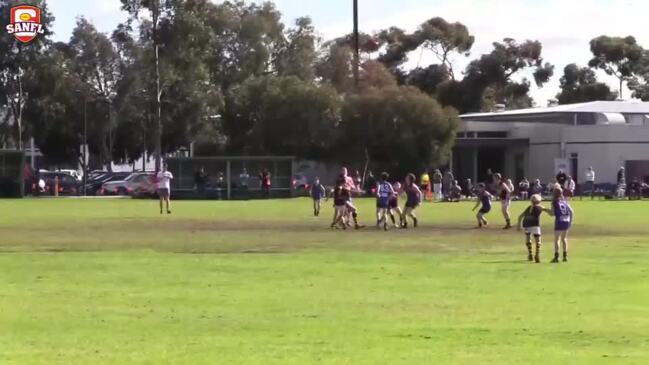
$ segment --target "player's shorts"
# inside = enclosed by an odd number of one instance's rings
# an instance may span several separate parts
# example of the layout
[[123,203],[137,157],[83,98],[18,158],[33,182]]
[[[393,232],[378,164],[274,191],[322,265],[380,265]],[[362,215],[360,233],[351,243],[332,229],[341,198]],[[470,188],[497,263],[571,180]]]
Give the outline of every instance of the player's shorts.
[[159,188],[157,191],[159,197],[162,198],[169,198],[170,194],[169,189],[165,188]]
[[413,209],[417,208],[420,203],[418,200],[408,200],[405,205],[406,208]]
[[485,207],[483,206],[479,211],[479,213],[484,214],[486,214],[490,212],[491,211],[491,207]]
[[395,199],[393,198],[389,200],[389,209],[397,209],[398,207],[398,199]]
[[390,198],[386,197],[384,198],[382,197],[377,199],[377,207],[380,209],[389,209],[390,205]]
[[337,215],[344,215],[346,211],[346,205],[335,205],[334,208]]
[[526,235],[541,236],[541,227],[539,226],[534,226],[532,227],[525,227],[524,230]]

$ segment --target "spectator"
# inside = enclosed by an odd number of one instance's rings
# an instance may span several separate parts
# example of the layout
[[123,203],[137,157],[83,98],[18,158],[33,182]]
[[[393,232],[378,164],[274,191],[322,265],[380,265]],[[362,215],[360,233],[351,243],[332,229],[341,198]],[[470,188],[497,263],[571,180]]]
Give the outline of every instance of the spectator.
[[628,197],[629,195],[629,200],[641,200],[642,198],[642,185],[639,181],[638,178],[634,178],[630,184],[629,185],[629,189]]
[[196,191],[202,196],[204,196],[205,192],[205,188],[208,180],[208,176],[205,170],[204,166],[200,166],[199,170],[195,172],[194,177],[194,186]]
[[563,187],[564,189],[564,197],[568,200],[574,196],[574,192],[576,188],[576,184],[572,177],[573,176],[568,176],[566,181]]
[[532,185],[531,184],[530,191],[529,191],[531,195],[538,194],[542,194],[543,192],[543,187],[539,179],[536,179]]
[[529,196],[530,184],[529,180],[525,177],[518,183],[519,197],[520,199],[525,201],[528,200]]
[[249,182],[250,176],[245,166],[239,176],[239,184],[241,191],[244,196],[244,198],[248,198],[248,192]]
[[270,172],[266,169],[263,169],[261,173],[259,175],[262,194],[265,199],[269,199],[270,197],[271,185],[271,176]]
[[372,171],[368,171],[367,177],[365,181],[365,191],[368,196],[375,196],[376,184],[377,183],[376,179],[373,174]]
[[594,170],[592,166],[587,169],[585,176],[585,183],[583,191],[584,194],[589,194],[591,198],[592,199],[593,199],[595,188],[595,179],[596,175]]
[[420,187],[425,201],[429,198],[428,193],[430,190],[430,177],[427,171],[424,171],[421,176],[420,181]]
[[359,171],[357,170],[356,169],[354,176],[354,182],[357,190],[362,190],[362,177]]
[[443,177],[439,169],[436,169],[433,174],[432,180],[433,184],[434,199],[440,201],[438,200],[442,200],[442,185]]
[[473,184],[471,179],[466,179],[465,183],[464,194],[467,200],[473,197],[474,193],[474,189]]
[[454,176],[450,169],[444,173],[443,178],[443,193],[447,198],[451,196],[454,180]]
[[556,177],[556,183],[560,184],[562,187],[565,186],[565,183],[567,179],[567,175],[565,173],[562,169],[560,169],[557,174]]
[[485,178],[484,182],[486,186],[490,189],[490,188],[493,184],[493,174],[492,169],[488,168],[486,172]]
[[450,189],[449,197],[449,201],[455,202],[459,202],[461,199],[462,193],[462,189],[457,180],[454,180]]
[[618,199],[623,199],[625,195],[626,189],[626,182],[625,169],[624,167],[620,167],[617,174],[617,195]]
[[223,191],[227,188],[226,185],[224,176],[223,172],[219,171],[217,174],[217,184],[216,182],[217,190],[217,197],[220,201],[223,197]]

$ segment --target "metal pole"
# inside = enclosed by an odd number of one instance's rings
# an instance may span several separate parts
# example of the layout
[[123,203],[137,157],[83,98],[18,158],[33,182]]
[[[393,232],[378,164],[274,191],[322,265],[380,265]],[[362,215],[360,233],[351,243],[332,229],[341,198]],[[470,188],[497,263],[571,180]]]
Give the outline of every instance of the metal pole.
[[83,154],[84,161],[83,168],[84,169],[83,174],[83,184],[84,196],[87,196],[87,190],[86,183],[87,185],[88,163],[88,158],[87,153],[88,155],[87,134],[87,98],[84,97],[84,126],[83,139],[84,143],[83,148],[84,149]]
[[226,169],[227,189],[227,199],[231,201],[231,162],[232,161],[228,160],[226,162]]
[[358,8],[358,0],[353,0],[353,18],[354,28],[353,32],[354,42],[354,60],[353,58],[354,66],[353,64],[354,70],[354,79],[355,85],[358,89],[360,74],[360,56],[359,33]]

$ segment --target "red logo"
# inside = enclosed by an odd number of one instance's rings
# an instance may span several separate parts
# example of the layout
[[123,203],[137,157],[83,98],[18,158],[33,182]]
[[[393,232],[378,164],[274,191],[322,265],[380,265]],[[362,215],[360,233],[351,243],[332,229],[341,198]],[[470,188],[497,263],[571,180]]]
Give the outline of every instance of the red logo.
[[11,8],[11,16],[10,23],[6,27],[7,32],[14,35],[17,40],[24,43],[27,43],[33,40],[39,34],[43,34],[44,30],[41,21],[41,11],[38,7],[27,5],[19,5]]

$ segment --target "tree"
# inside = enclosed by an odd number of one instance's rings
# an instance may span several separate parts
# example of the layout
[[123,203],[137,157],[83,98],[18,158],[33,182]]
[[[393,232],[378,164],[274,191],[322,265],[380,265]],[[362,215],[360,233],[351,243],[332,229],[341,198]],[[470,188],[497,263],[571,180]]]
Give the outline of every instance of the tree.
[[316,65],[316,75],[327,82],[334,86],[337,91],[341,93],[350,92],[355,88],[353,74],[353,50],[348,46],[339,44],[334,42],[327,45],[322,53]]
[[310,159],[325,160],[330,158],[333,141],[339,122],[340,99],[334,88],[328,85],[316,85],[293,76],[280,77],[270,76],[252,77],[229,92],[225,116],[225,130],[230,142],[230,148],[237,152],[271,154],[288,154]]
[[643,50],[641,46],[637,44],[636,40],[633,36],[621,37],[611,37],[603,35],[590,41],[590,46],[593,57],[589,63],[590,67],[598,68],[604,70],[607,74],[615,76],[619,81],[619,97],[623,97],[622,90],[624,81],[630,81],[633,76],[633,72],[641,58],[643,54]]
[[581,68],[574,64],[569,64],[564,69],[564,74],[560,80],[560,84],[561,92],[556,96],[560,104],[566,104],[602,100],[615,100],[616,94],[611,92],[609,86],[604,83],[598,82],[595,73],[592,69],[585,67]]
[[423,23],[415,33],[415,37],[422,46],[432,51],[448,72],[451,79],[455,79],[452,60],[450,58],[451,53],[454,52],[467,55],[472,47],[475,40],[474,36],[470,35],[466,26],[458,22],[454,23],[449,23],[442,18],[436,17]]
[[108,36],[97,31],[93,24],[82,17],[77,19],[77,24],[73,31],[69,46],[72,59],[72,70],[78,80],[78,92],[86,104],[90,102],[95,105],[96,109],[105,110],[103,118],[104,122],[96,124],[100,136],[98,145],[99,149],[100,163],[110,169],[113,155],[115,121],[114,114],[114,104],[117,97],[117,86],[121,78],[121,62],[117,51]]
[[[340,129],[340,139],[338,143],[339,158],[343,160],[355,157],[359,159],[367,157],[373,166],[401,175],[406,173],[420,171],[433,165],[446,162],[455,137],[455,133],[459,120],[456,110],[449,108],[443,108],[432,98],[414,87],[402,86],[391,86],[383,88],[369,88],[357,94],[349,94],[342,111],[342,123]],[[362,162],[357,160],[350,162]]]
[[279,76],[296,76],[305,81],[312,81],[315,77],[315,62],[317,58],[316,48],[320,40],[315,30],[309,17],[302,17],[295,20],[295,27],[288,30],[286,43],[279,52],[276,62],[276,68]]
[[161,100],[162,92],[159,65],[159,46],[158,27],[160,18],[168,15],[170,6],[171,0],[121,0],[122,4],[122,9],[128,12],[131,17],[131,21],[138,18],[141,11],[145,9],[149,11],[151,19],[151,27],[150,38],[154,56],[154,63],[156,90],[155,89],[156,103],[156,118],[157,122],[156,137],[156,171],[160,171],[162,149],[161,144],[162,135],[161,108]]
[[502,42],[493,42],[494,49],[488,54],[483,55],[469,64],[465,72],[465,77],[460,81],[449,80],[441,84],[438,88],[438,99],[444,105],[449,105],[454,107],[462,113],[480,111],[485,109],[483,103],[487,90],[491,89],[495,100],[499,103],[504,103],[511,109],[532,107],[532,100],[529,96],[530,81],[525,78],[518,82],[511,80],[514,76],[523,71],[531,71],[536,85],[540,87],[548,81],[553,74],[554,66],[544,61],[541,56],[542,46],[540,42],[529,40],[520,44],[513,39],[507,38]]
[[628,87],[633,91],[633,97],[640,99],[643,101],[649,101],[649,50],[644,50],[642,57],[639,61],[635,66],[634,72],[634,76],[630,79],[628,83]]
[[23,117],[25,106],[28,102],[30,97],[30,87],[34,85],[37,70],[35,66],[51,44],[50,37],[52,33],[50,28],[54,18],[49,12],[45,1],[31,0],[27,1],[9,0],[0,0],[0,19],[10,19],[10,10],[13,6],[26,4],[38,6],[42,10],[41,19],[44,29],[44,34],[40,34],[32,41],[27,44],[22,43],[7,34],[0,38],[0,75],[0,107],[8,108],[9,112],[6,116],[3,124],[11,124],[15,129],[13,140],[18,148],[22,150],[25,127]]
[[475,39],[469,32],[467,27],[459,22],[451,23],[439,17],[434,17],[422,23],[414,33],[407,33],[402,29],[394,27],[381,31],[378,38],[387,46],[384,53],[378,59],[394,72],[404,63],[408,60],[408,53],[421,48],[432,51],[440,63],[438,70],[446,70],[448,78],[455,80],[455,74],[451,54],[456,53],[468,56],[469,52],[473,45]]

